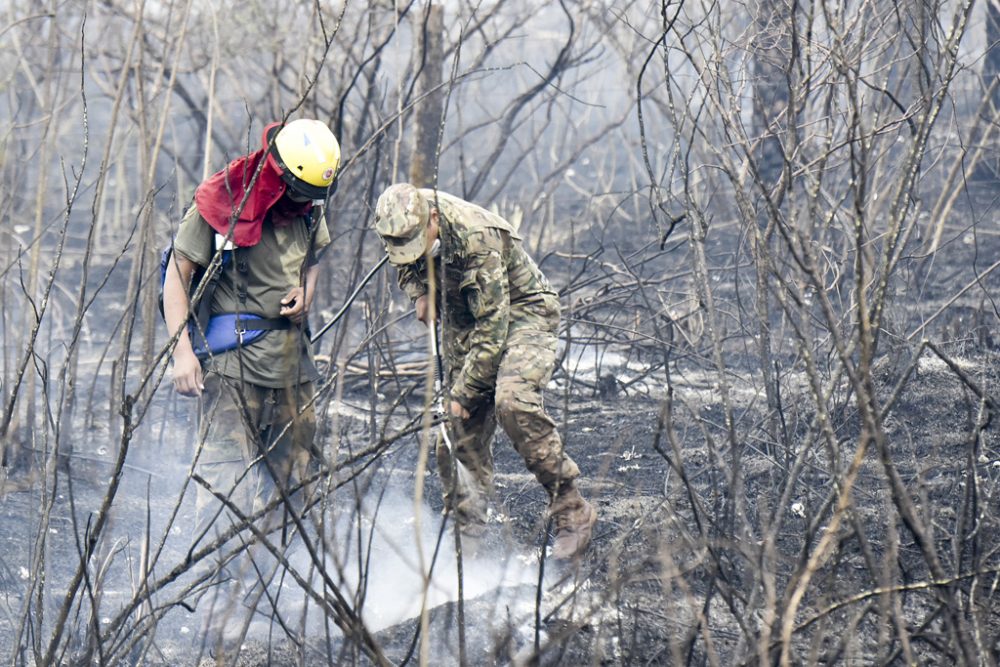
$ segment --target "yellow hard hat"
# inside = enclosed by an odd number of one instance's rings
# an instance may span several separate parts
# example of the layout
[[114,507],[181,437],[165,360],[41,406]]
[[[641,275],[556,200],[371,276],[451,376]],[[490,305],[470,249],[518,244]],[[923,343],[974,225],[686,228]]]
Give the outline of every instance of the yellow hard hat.
[[287,124],[279,129],[273,143],[273,152],[282,171],[282,178],[295,193],[313,199],[325,199],[329,188],[335,179],[341,156],[339,143],[327,125],[320,121],[312,119],[298,119]]

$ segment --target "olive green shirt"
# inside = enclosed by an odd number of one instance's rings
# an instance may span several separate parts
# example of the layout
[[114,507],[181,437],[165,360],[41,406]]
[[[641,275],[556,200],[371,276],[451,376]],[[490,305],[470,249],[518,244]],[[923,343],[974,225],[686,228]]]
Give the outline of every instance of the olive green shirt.
[[[544,275],[524,249],[519,236],[509,223],[496,214],[449,194],[438,191],[436,196],[439,213],[439,235],[442,241],[440,254],[434,263],[438,278],[443,265],[445,298],[438,311],[444,313],[443,344],[449,359],[463,359],[450,386],[450,397],[469,408],[494,391],[500,358],[510,343],[529,344],[541,334],[548,336],[557,331],[559,322],[559,303],[557,295]],[[413,301],[427,292],[428,267],[424,259],[398,269],[398,285]],[[420,191],[433,204],[436,198],[433,189]]]
[[[313,243],[313,252],[309,252],[310,241],[309,218],[303,217],[289,225],[276,229],[268,219],[264,221],[260,243],[248,248],[237,248],[234,260],[246,262],[246,302],[241,306],[237,293],[237,274],[234,261],[230,261],[224,270],[212,297],[211,313],[228,313],[243,312],[269,318],[279,317],[281,301],[293,287],[303,285],[307,262],[315,264],[318,251],[331,243],[325,219],[321,215]],[[206,369],[264,387],[279,388],[317,380],[319,375],[313,362],[311,346],[306,332],[293,324],[289,330],[270,330],[253,342],[213,356],[205,362]],[[215,252],[215,231],[192,205],[184,217],[174,240],[174,251],[202,267],[208,267]]]

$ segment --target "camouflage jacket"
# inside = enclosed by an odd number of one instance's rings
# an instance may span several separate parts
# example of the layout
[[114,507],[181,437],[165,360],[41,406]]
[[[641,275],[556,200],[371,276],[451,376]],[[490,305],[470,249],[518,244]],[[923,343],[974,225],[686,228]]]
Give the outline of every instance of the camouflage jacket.
[[[514,342],[528,344],[540,335],[551,336],[559,327],[559,299],[546,278],[523,248],[520,238],[510,224],[498,215],[448,194],[437,191],[441,251],[434,261],[434,274],[438,280],[438,307],[443,316],[444,350],[451,369],[451,397],[468,409],[491,393],[494,389],[499,361],[507,345]],[[413,301],[428,292],[428,267],[425,259],[399,268],[398,279],[400,287]],[[435,191],[424,189],[420,191],[434,207]]]

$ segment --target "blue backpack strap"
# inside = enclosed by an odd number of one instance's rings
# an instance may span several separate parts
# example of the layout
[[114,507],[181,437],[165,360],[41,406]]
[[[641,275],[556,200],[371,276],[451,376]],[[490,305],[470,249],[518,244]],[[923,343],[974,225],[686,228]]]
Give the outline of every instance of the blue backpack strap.
[[198,329],[192,326],[191,337],[196,356],[202,359],[253,343],[272,330],[286,330],[291,328],[291,322],[286,318],[264,318],[260,316],[244,313],[225,313],[212,316],[204,329],[204,337]]

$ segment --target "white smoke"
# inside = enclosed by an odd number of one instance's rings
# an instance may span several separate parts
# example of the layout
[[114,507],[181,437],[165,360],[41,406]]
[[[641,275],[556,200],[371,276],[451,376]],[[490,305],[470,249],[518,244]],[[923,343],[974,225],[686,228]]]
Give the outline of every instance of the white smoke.
[[[365,582],[362,617],[369,629],[375,632],[419,615],[424,607],[430,609],[458,599],[459,585],[454,537],[450,527],[441,535],[442,516],[423,503],[419,506],[398,490],[390,490],[380,499],[371,493],[361,502],[361,512],[342,513],[337,525],[333,542],[343,548],[340,554],[342,590],[356,592],[363,577]],[[521,585],[538,583],[538,556],[502,537],[503,523],[498,521],[489,525],[495,532],[474,552],[475,545],[463,543],[462,593],[465,599],[477,598],[491,592],[498,610],[510,609]],[[359,522],[361,530],[361,550],[359,546]],[[434,556],[440,535],[440,547]]]

